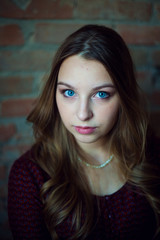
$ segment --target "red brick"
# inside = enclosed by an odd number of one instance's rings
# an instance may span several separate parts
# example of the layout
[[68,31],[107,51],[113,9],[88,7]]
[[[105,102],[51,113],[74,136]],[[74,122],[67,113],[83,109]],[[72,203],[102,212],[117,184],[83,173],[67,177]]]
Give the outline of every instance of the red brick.
[[[153,4],[139,1],[121,1],[117,0],[117,2],[115,2],[115,16],[118,15],[119,17],[119,19],[132,20],[137,20],[146,21],[150,19],[152,14],[152,5]],[[113,0],[112,2],[114,2]]]
[[28,94],[32,92],[33,82],[33,77],[29,76],[28,77],[24,76],[12,76],[14,77],[8,76],[4,77],[0,76],[0,94],[2,95],[6,95],[23,94]]
[[58,23],[39,23],[36,25],[35,36],[35,40],[36,42],[47,43],[61,43],[68,35],[72,33],[76,30],[82,26],[82,24],[75,24],[69,23],[71,24],[64,23],[66,24]]
[[19,26],[15,24],[10,24],[12,25],[8,25],[0,26],[0,44],[1,46],[16,45],[20,45],[24,44],[24,40],[22,32]]
[[11,51],[7,50],[4,50],[0,52],[0,70],[9,71],[7,70],[13,71],[17,71],[28,70],[26,71],[35,70],[46,71],[51,65],[54,54],[54,52],[37,49],[38,50],[15,50]]
[[154,65],[160,66],[160,50],[155,50],[154,52],[153,50],[152,56],[152,60]]
[[145,26],[127,25],[119,25],[117,28],[117,30],[119,33],[124,39],[128,44],[140,44],[151,45],[155,45],[160,43],[160,26]]
[[19,144],[14,145],[10,145],[4,144],[2,148],[1,153],[0,160],[1,158],[2,162],[5,162],[9,168],[8,170],[10,170],[10,168],[12,165],[15,159],[18,159],[19,157],[20,156],[28,150],[29,150],[31,146],[31,142],[30,142],[27,148],[27,143],[25,148],[25,143],[23,146],[22,142],[20,146]]
[[155,7],[156,15],[157,19],[160,20],[160,3],[155,3]]
[[152,93],[151,98],[151,100],[152,104],[153,104],[160,107],[160,89],[159,91],[157,90],[156,90]]
[[9,100],[4,101],[0,104],[2,104],[1,109],[1,115],[4,117],[14,117],[23,116],[27,116],[32,109],[35,102],[35,99],[11,99]]
[[136,73],[136,77],[138,82],[144,89],[148,88],[149,90],[151,83],[150,81],[151,77],[151,72],[150,72],[146,70],[147,71],[137,71]]
[[160,123],[159,125],[160,121],[160,111],[156,111],[158,112],[152,112],[151,115],[151,125],[155,133],[159,138],[160,136]]
[[148,52],[148,48],[147,50],[140,48],[134,48],[130,49],[130,51],[133,61],[137,68],[138,67],[142,67],[148,64],[148,57],[149,59]]
[[95,0],[91,0],[85,1],[87,0],[82,0],[77,2],[77,7],[75,16],[79,18],[92,19],[96,19],[125,20],[149,20],[151,16],[152,5],[150,3],[133,1],[123,0],[116,0],[112,1],[106,0],[99,1]]
[[0,128],[0,141],[6,141],[13,137],[16,133],[17,132],[16,127],[14,124],[9,124],[11,125],[1,125]]
[[[67,0],[39,0],[29,1],[31,0],[25,1],[17,1],[18,4],[12,1],[8,0],[3,0],[2,2],[1,0],[0,15],[2,17],[7,18],[28,19],[68,19],[72,17],[73,13],[73,1]],[[27,3],[29,4],[24,4]]]
[[[32,144],[30,142],[30,145],[6,145],[2,147],[2,154],[4,157],[5,159],[6,157],[5,151],[6,152],[11,154],[9,155],[19,155],[16,157],[18,157],[23,154],[30,149],[30,148]],[[13,162],[13,159],[12,160]]]
[[0,186],[0,198],[7,198],[7,188],[8,190],[7,184],[4,184]]
[[0,180],[4,180],[5,179],[7,175],[7,171],[6,166],[0,166]]
[[75,16],[78,18],[83,19],[83,18],[88,19],[103,19],[107,17],[108,19],[109,15],[109,8],[106,6],[109,6],[109,1],[107,0],[106,1],[102,0],[103,1],[91,0],[86,1],[84,0],[80,0],[82,1],[77,1],[77,7],[75,12]]

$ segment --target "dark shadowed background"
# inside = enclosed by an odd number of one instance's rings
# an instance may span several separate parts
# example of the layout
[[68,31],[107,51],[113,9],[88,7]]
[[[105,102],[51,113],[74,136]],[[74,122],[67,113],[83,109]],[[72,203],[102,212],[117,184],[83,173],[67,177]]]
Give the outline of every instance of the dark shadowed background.
[[0,240],[12,240],[8,224],[7,211],[7,184],[8,174],[13,161],[26,151],[33,142],[31,126],[26,122],[25,118],[31,109],[44,81],[49,73],[54,54],[60,44],[68,34],[86,24],[102,24],[111,27],[119,32],[128,45],[134,60],[138,82],[145,92],[149,101],[149,108],[151,115],[152,125],[155,130],[156,134],[160,136],[160,0],[0,0],[0,103],[0,201]]

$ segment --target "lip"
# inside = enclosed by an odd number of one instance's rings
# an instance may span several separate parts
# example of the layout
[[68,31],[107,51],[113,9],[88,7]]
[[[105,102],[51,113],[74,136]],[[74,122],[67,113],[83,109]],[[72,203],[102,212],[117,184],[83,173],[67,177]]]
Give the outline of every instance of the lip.
[[86,127],[79,126],[75,126],[75,130],[79,133],[82,134],[90,134],[94,132],[96,128],[97,127],[93,127],[85,126]]

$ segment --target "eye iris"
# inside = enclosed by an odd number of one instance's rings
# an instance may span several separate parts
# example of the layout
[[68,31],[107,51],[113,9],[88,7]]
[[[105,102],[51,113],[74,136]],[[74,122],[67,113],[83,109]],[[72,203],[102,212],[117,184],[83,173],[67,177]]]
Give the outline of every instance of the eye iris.
[[74,95],[74,91],[72,90],[68,90],[67,92],[68,96],[73,96]]
[[105,92],[99,92],[99,97],[101,98],[105,98],[107,96]]

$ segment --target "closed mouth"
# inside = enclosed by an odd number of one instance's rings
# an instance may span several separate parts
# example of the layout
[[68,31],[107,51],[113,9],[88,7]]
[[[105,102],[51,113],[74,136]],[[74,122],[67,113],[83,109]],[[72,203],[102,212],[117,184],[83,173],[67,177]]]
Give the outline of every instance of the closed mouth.
[[96,128],[97,127],[83,126],[85,127],[81,126],[75,126],[75,129],[78,133],[83,134],[90,134],[94,132]]

